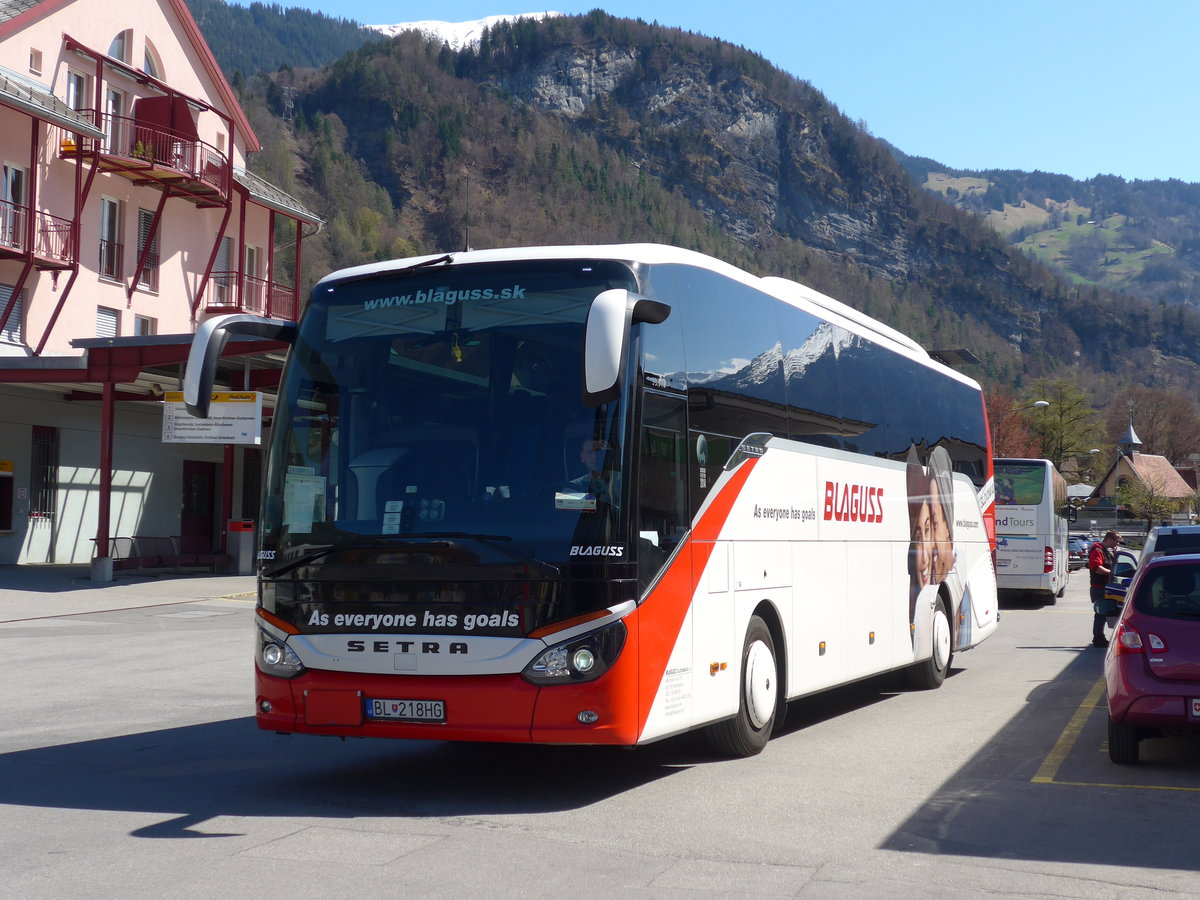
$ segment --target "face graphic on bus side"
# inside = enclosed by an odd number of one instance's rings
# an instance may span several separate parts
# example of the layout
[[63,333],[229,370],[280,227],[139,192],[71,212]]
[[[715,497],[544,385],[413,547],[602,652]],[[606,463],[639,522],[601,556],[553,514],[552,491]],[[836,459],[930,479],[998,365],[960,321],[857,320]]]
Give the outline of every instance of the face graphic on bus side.
[[910,519],[912,527],[910,552],[912,556],[913,577],[916,588],[920,588],[932,583],[933,569],[933,537],[929,501],[923,497],[910,497]]
[[953,570],[955,563],[952,531],[953,513],[953,480],[949,456],[944,448],[936,447],[930,453],[929,462],[930,484],[930,500],[933,540],[933,560],[934,582],[944,582]]
[[907,473],[908,504],[910,519],[910,572],[915,592],[926,586],[944,582],[954,567],[954,552],[951,523],[953,514],[952,481],[948,455],[943,448],[934,448],[930,455],[929,466],[922,465],[914,447],[909,455]]

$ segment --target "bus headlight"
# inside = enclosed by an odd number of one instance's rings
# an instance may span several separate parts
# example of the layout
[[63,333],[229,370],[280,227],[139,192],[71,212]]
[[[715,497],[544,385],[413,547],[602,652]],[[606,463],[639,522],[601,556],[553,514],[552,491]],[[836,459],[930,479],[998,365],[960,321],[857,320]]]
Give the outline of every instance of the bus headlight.
[[624,622],[620,620],[610,625],[588,634],[550,647],[525,668],[522,675],[529,682],[540,685],[575,683],[593,680],[600,677],[614,664],[624,645],[627,632]]
[[257,634],[256,660],[261,672],[281,678],[292,678],[304,672],[305,668],[296,653],[283,642],[259,628]]

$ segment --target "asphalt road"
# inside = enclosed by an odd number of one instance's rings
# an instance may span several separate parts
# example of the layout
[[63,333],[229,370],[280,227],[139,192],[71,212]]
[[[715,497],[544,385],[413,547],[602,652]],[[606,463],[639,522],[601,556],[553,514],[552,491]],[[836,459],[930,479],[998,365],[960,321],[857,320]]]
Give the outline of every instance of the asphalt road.
[[74,606],[0,604],[0,883],[8,897],[557,897],[978,897],[1129,898],[1200,895],[1195,834],[1200,818],[1200,741],[1170,740],[1143,744],[1143,764],[1117,768],[1106,756],[1100,651],[1087,647],[1091,622],[1085,578],[1078,575],[1058,604],[1004,606],[1000,632],[979,648],[956,657],[953,674],[938,692],[909,692],[891,675],[794,703],[782,731],[756,759],[716,762],[693,736],[632,751],[340,740],[260,733],[251,718],[251,598],[197,599],[195,586],[174,600],[164,580],[152,606],[130,590],[114,590],[82,613]]

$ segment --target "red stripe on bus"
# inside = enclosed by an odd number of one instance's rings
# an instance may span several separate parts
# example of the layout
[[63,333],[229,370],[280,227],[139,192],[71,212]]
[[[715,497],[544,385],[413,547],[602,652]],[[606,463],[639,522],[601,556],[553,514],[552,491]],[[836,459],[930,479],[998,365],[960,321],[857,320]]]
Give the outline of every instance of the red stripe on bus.
[[639,686],[639,736],[644,728],[702,574],[712,554],[715,541],[720,534],[733,506],[757,461],[754,457],[741,465],[712,501],[692,530],[687,542],[639,609],[639,667],[641,675]]

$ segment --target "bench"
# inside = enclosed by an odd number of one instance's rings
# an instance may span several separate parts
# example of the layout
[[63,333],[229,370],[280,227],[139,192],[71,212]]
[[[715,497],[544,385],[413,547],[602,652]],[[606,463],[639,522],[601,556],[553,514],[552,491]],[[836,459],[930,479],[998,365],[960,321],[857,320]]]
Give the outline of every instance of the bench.
[[179,570],[183,568],[200,568],[212,571],[224,560],[223,555],[210,552],[180,552],[180,540],[175,537],[136,535],[109,538],[109,555],[113,562],[113,570],[134,572],[145,571]]

